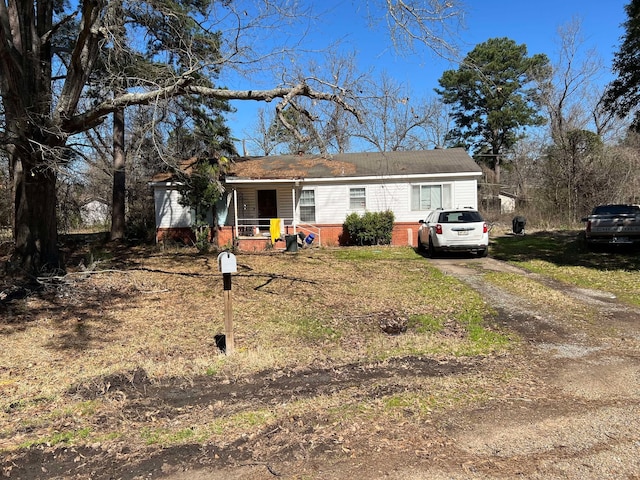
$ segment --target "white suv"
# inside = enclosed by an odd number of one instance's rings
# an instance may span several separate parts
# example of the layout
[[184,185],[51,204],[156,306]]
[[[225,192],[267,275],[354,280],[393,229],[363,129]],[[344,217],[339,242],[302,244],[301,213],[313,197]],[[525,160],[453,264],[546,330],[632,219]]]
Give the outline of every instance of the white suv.
[[437,209],[427,216],[426,220],[420,220],[420,227],[418,233],[418,249],[427,252],[431,257],[439,252],[451,251],[472,253],[478,256],[487,256],[489,241],[489,227],[479,212],[473,209],[464,208],[460,209]]

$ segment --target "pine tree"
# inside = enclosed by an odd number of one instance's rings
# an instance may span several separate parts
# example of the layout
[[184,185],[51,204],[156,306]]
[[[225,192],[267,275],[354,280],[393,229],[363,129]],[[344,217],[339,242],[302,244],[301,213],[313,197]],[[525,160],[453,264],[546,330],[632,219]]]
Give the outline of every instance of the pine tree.
[[436,90],[444,102],[453,106],[453,117],[456,128],[448,134],[448,143],[469,148],[478,161],[487,163],[495,173],[495,182],[500,183],[501,156],[517,142],[524,127],[542,125],[546,120],[538,113],[537,90],[533,83],[534,79],[550,75],[548,58],[542,53],[528,57],[526,45],[519,45],[507,38],[494,38],[478,45],[467,55],[458,70],[445,71],[439,81],[440,88]]

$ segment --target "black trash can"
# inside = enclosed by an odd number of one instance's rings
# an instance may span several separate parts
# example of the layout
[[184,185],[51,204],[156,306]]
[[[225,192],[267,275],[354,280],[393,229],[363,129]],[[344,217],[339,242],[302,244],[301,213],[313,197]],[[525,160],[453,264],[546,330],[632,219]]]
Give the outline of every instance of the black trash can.
[[285,235],[286,251],[289,252],[297,252],[298,250],[298,236],[296,235]]
[[524,235],[525,231],[526,221],[525,217],[521,216],[517,216],[513,218],[512,225],[513,233],[519,235]]

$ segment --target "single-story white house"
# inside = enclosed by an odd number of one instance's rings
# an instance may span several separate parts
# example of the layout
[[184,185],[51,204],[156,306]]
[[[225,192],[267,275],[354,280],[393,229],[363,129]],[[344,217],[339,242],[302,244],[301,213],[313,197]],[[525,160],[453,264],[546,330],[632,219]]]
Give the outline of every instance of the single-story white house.
[[[236,158],[224,180],[225,194],[217,209],[218,240],[220,245],[232,244],[241,249],[262,250],[259,241],[272,240],[274,218],[284,234],[310,234],[318,245],[339,245],[345,242],[343,227],[346,217],[353,212],[360,214],[390,210],[394,213],[395,221],[392,245],[416,245],[419,221],[436,208],[478,207],[478,180],[482,174],[481,169],[463,148],[416,151],[349,153],[324,156],[307,154]],[[158,174],[151,183],[154,190],[157,240],[189,231],[193,220],[191,210],[180,205],[175,180],[171,174]],[[182,168],[188,170],[196,159],[182,164]]]

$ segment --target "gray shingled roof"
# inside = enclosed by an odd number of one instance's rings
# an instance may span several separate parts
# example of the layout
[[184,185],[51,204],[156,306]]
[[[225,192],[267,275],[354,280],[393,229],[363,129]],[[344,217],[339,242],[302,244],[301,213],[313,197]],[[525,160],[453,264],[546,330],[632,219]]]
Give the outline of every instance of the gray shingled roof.
[[415,151],[377,152],[337,154],[326,157],[315,155],[284,155],[246,158],[236,159],[226,179],[275,179],[322,178],[376,176],[415,175],[428,174],[465,173],[481,172],[480,168],[463,148]]

